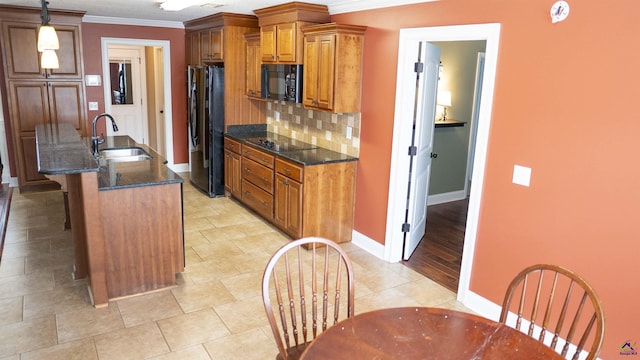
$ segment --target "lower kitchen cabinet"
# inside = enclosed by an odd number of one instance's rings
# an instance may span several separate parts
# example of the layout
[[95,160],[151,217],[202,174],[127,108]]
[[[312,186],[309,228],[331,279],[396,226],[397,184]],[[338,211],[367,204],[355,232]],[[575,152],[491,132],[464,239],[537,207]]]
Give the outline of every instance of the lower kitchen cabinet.
[[[239,160],[241,167],[241,196],[229,191],[230,195],[258,213],[294,239],[311,236],[318,236],[327,238],[337,242],[351,241],[353,226],[356,170],[356,161],[341,161],[324,163],[304,164],[290,160],[284,155],[274,155],[245,144],[241,144],[241,155]],[[232,163],[239,162],[233,156],[225,157],[225,169],[233,169]],[[240,145],[237,141],[225,138],[225,150],[231,152],[227,145],[229,140]],[[236,180],[226,174],[225,179],[232,182]],[[233,188],[233,184],[224,184],[228,189]]]
[[241,143],[225,137],[224,142],[224,152],[225,156],[224,171],[224,178],[225,190],[233,196],[237,198],[241,197],[241,147]]

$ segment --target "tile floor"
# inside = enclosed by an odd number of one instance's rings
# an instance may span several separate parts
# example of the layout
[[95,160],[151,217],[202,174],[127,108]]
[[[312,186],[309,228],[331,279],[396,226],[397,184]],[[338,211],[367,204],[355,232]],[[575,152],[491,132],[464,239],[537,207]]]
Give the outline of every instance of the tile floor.
[[[110,302],[108,307],[98,309],[91,307],[85,280],[72,280],[71,274],[73,259],[70,231],[63,229],[64,211],[61,192],[22,194],[14,190],[4,251],[0,265],[0,360],[68,359],[273,359],[277,351],[263,308],[260,287],[263,269],[272,253],[290,239],[228,197],[211,199],[192,188],[187,180],[184,186],[184,202],[186,265],[185,272],[177,275],[179,286],[171,289]],[[356,313],[385,307],[408,306],[435,306],[470,311],[455,300],[454,293],[398,263],[392,264],[380,261],[349,242],[343,245],[354,265],[355,280]]]

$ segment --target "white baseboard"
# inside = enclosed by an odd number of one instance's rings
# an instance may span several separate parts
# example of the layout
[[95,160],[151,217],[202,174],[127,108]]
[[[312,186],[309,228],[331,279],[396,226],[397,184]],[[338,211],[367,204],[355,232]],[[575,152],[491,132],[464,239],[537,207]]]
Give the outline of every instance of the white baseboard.
[[466,193],[463,189],[458,191],[438,194],[433,195],[429,195],[427,199],[427,205],[434,205],[454,201],[462,200],[466,198]]
[[169,168],[173,171],[177,173],[189,172],[189,164],[187,163],[182,163],[180,164],[174,164],[169,166]]
[[352,233],[352,243],[357,246],[380,259],[384,261],[384,250],[385,248],[383,244],[381,244],[374,240],[354,230]]

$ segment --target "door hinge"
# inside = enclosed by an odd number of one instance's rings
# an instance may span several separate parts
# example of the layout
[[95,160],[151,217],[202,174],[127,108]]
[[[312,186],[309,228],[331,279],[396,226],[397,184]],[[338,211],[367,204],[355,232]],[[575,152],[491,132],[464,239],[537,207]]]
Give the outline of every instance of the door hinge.
[[423,72],[424,64],[420,62],[416,62],[414,65],[414,72],[418,73],[422,73]]
[[417,155],[417,147],[415,146],[410,146],[408,149],[408,154],[409,156],[413,156]]
[[404,233],[408,233],[410,230],[410,224],[408,223],[403,223],[402,226],[402,232]]

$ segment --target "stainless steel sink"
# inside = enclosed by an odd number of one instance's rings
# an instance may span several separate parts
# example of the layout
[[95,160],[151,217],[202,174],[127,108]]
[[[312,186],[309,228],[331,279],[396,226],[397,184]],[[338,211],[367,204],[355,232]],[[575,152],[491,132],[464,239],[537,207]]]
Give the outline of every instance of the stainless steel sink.
[[99,159],[108,160],[106,161],[123,162],[138,161],[151,160],[153,157],[147,152],[143,149],[139,147],[127,147],[125,148],[112,148],[104,149],[100,150],[99,155]]

